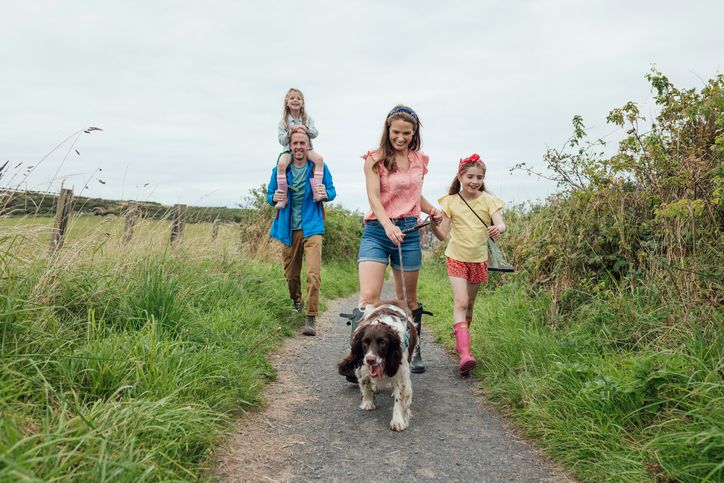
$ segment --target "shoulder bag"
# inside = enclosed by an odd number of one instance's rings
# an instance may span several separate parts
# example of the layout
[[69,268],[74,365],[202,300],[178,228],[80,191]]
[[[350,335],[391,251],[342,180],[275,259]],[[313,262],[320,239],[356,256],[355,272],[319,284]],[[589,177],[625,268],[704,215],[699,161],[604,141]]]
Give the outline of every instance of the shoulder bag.
[[[515,272],[513,266],[507,262],[505,257],[502,251],[491,237],[487,235],[488,257],[488,270],[502,272]],[[487,229],[488,225],[484,221],[472,208],[462,196],[459,192],[458,195],[460,198],[468,207],[473,213],[484,225]]]

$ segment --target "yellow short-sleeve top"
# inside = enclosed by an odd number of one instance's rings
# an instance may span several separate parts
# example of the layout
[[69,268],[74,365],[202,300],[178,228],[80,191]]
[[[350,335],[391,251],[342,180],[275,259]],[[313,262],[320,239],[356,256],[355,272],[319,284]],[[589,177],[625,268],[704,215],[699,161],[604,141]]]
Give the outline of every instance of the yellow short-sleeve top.
[[[464,262],[482,262],[488,260],[487,237],[487,229],[459,196],[459,194],[442,196],[438,200],[442,210],[451,222],[450,238],[445,252],[445,256]],[[467,200],[471,208],[490,226],[492,222],[492,214],[502,209],[504,205],[504,200],[483,191],[480,196],[473,200]]]

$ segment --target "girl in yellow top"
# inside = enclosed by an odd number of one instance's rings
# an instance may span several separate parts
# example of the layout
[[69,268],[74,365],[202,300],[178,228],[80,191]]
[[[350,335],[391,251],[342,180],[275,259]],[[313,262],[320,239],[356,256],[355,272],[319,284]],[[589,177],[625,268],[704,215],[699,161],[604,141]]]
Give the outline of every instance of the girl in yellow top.
[[[432,226],[433,231],[438,239],[444,240],[451,236],[445,252],[447,260],[447,270],[454,297],[453,325],[456,342],[456,350],[460,356],[459,373],[465,377],[476,365],[476,360],[470,353],[470,342],[469,327],[472,317],[474,302],[481,282],[487,282],[488,277],[487,262],[487,237],[497,238],[507,228],[501,216],[501,210],[504,204],[503,200],[486,192],[484,182],[486,168],[484,163],[476,153],[460,161],[457,174],[453,181],[448,194],[438,199],[443,213],[442,221]],[[481,219],[488,225],[487,229]]]

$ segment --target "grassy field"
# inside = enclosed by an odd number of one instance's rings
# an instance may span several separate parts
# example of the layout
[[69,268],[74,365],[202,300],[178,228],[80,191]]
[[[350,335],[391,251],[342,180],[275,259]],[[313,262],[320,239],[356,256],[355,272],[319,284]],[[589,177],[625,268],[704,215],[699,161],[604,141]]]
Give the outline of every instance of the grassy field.
[[[603,140],[588,140],[582,118],[573,117],[574,134],[562,148],[545,152],[546,176],[558,183],[559,192],[540,205],[505,212],[509,228],[502,241],[518,271],[515,275],[494,276],[478,300],[472,325],[473,350],[480,363],[475,372],[488,394],[532,437],[573,474],[584,481],[724,481],[724,270],[721,225],[724,213],[724,74],[712,78],[700,89],[676,89],[662,73],[649,72],[656,112],[647,120],[632,101],[610,112],[607,121],[621,129],[622,137],[615,155],[604,156]],[[211,242],[211,224],[188,224],[183,242],[172,248],[168,221],[139,221],[131,243],[121,243],[121,218],[74,218],[65,248],[49,255],[50,219],[0,217],[0,476],[0,480],[176,480],[203,477],[215,442],[234,415],[260,403],[261,388],[274,374],[265,356],[302,321],[290,308],[278,260],[278,246],[266,236],[273,214],[263,187],[253,190],[239,223],[222,225],[216,242]],[[360,215],[330,204],[327,210],[322,294],[330,298],[355,291],[354,261],[361,229]],[[439,339],[452,346],[450,289],[439,250],[426,258],[418,290],[420,300],[437,315],[429,322]],[[518,168],[534,175],[534,169],[521,164]]]
[[[259,244],[270,249],[253,261],[244,254],[251,249],[260,255],[259,248],[240,247],[239,225],[223,225],[217,241],[212,244],[210,224],[187,224],[185,240],[175,248],[169,247],[169,225],[162,222],[140,222],[130,244],[119,242],[122,224],[117,219],[74,218],[66,245],[57,255],[49,256],[49,219],[1,219],[0,224],[0,416],[0,480],[126,481],[193,480],[206,474],[214,446],[235,416],[262,403],[260,390],[275,375],[265,356],[302,323],[302,317],[292,310],[275,250],[259,236]],[[348,276],[354,265],[338,259],[323,266],[322,294],[334,298],[356,290],[356,281]]]
[[[493,276],[490,286],[479,296],[472,325],[473,349],[480,362],[476,373],[489,395],[505,407],[522,429],[576,476],[591,482],[608,481],[724,481],[724,267],[721,232],[724,202],[724,76],[718,74],[700,89],[679,89],[654,68],[647,76],[654,94],[655,111],[646,119],[633,101],[611,111],[606,121],[621,128],[622,138],[614,155],[606,157],[602,140],[589,140],[581,116],[573,117],[574,134],[561,149],[549,149],[545,155],[546,175],[558,183],[559,192],[538,206],[504,213],[509,228],[502,241],[519,272],[513,275]],[[440,250],[430,258],[420,280],[420,298],[437,316],[434,321],[437,335],[451,345],[451,300],[449,287]],[[534,173],[533,167],[520,166],[525,172]]]
[[[163,205],[157,202],[145,201],[110,200],[82,196],[82,192],[75,194],[71,210],[77,215],[88,214],[123,216],[131,207],[145,218],[157,220],[166,219],[173,210],[173,206]],[[0,216],[24,217],[29,216],[52,216],[55,212],[58,200],[56,193],[38,192],[15,189],[0,186]],[[205,222],[212,222],[216,219],[225,222],[239,222],[248,215],[248,209],[243,208],[210,207],[188,206],[186,210],[187,219],[194,223]],[[12,180],[12,174],[5,174]]]
[[[66,251],[76,255],[86,255],[87,250],[96,251],[104,249],[112,251],[123,249],[124,218],[115,216],[74,216],[69,223],[65,241]],[[16,251],[30,250],[34,252],[48,249],[53,231],[54,218],[25,216],[26,217],[0,217],[0,231],[3,241],[12,240]],[[130,249],[151,249],[156,250],[167,244],[170,239],[171,222],[143,219],[138,219],[133,229],[134,239]],[[184,238],[186,243],[192,246],[203,246],[207,248],[212,245],[212,223],[187,223],[185,229]],[[239,244],[239,223],[221,223],[219,227],[218,246],[229,248]]]
[[[663,324],[668,314],[644,293],[630,295],[613,292],[598,293],[580,306],[565,323],[550,325],[551,298],[549,292],[532,292],[526,283],[515,279],[479,294],[471,330],[473,352],[479,362],[474,374],[490,397],[501,405],[527,436],[534,437],[554,459],[562,463],[571,473],[585,481],[721,481],[724,476],[724,382],[724,341],[721,330],[708,333],[691,332],[681,336],[678,345],[664,348],[640,340],[640,333],[673,330]],[[443,263],[430,260],[421,272],[420,299],[436,315],[431,320],[437,338],[452,349],[452,297]]]

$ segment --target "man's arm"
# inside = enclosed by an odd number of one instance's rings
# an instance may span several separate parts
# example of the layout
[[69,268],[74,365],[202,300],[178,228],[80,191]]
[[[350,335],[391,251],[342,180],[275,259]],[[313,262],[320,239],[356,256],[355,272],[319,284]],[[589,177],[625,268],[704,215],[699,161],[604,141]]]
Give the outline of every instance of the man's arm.
[[273,206],[276,204],[276,200],[274,200],[274,195],[278,188],[276,176],[277,172],[276,166],[272,171],[271,178],[267,186],[267,191],[266,195],[268,203]]

